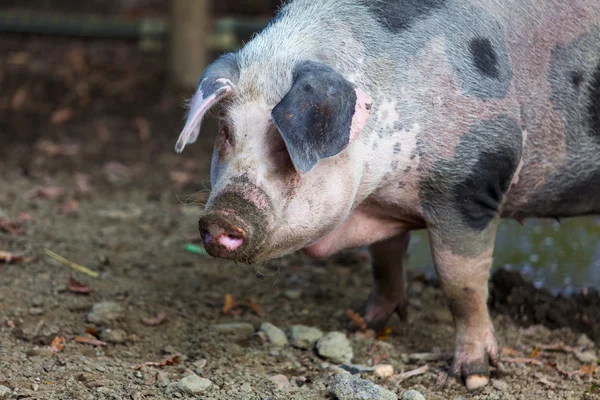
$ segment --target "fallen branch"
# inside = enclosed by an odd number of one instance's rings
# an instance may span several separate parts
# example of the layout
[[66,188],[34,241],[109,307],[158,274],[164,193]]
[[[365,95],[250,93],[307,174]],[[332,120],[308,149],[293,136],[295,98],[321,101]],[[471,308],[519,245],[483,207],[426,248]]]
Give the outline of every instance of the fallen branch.
[[45,249],[44,251],[46,255],[57,261],[78,271],[86,274],[91,276],[95,278],[99,275],[98,273],[78,264],[77,264],[66,259],[49,250],[50,249]]
[[429,367],[427,364],[423,366],[416,369],[398,374],[395,374],[391,376],[390,380],[397,380],[396,389],[398,388],[401,382],[412,377],[422,375],[428,372],[429,371]]

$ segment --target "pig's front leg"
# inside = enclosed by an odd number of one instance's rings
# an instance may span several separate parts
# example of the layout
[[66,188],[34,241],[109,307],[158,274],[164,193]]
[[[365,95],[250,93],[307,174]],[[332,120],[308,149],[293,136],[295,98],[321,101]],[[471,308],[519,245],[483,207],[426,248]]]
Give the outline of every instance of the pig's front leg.
[[[456,339],[455,358],[450,372],[456,377],[462,379],[468,390],[473,390],[486,385],[489,381],[489,363],[496,364],[499,360],[499,353],[487,307],[489,270],[491,266],[496,223],[491,223],[484,232],[477,233],[458,230],[442,232],[434,227],[428,229],[436,272],[453,317],[456,331]],[[466,253],[456,249],[472,249]]]
[[372,257],[373,279],[373,289],[370,295],[365,308],[365,320],[370,328],[378,332],[383,330],[387,322],[395,311],[404,320],[407,314],[406,289],[405,271],[404,264],[406,259],[410,236],[410,232],[403,232],[397,235],[385,240],[372,244],[369,248]]

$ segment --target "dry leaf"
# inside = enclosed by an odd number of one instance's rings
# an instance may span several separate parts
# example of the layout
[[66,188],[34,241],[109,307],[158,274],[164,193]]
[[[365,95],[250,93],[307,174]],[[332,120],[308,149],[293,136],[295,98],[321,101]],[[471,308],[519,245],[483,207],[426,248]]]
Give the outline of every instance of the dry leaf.
[[168,313],[164,312],[160,312],[153,317],[142,319],[143,324],[149,326],[157,326],[161,324],[166,318]]
[[529,358],[541,358],[537,356],[539,355],[541,349],[540,346],[536,346],[536,347],[529,356]]
[[89,326],[91,327],[87,327],[85,333],[86,331],[86,334],[96,337],[98,337],[98,333],[96,328]]
[[67,107],[68,108],[64,108],[54,111],[51,116],[50,120],[53,125],[60,125],[66,122],[71,119],[73,115],[73,111],[72,109]]
[[7,320],[7,326],[11,329],[12,329],[16,326],[13,320]]
[[262,309],[259,304],[256,303],[249,299],[246,300],[246,305],[258,316],[262,318],[264,315],[264,313]]
[[77,213],[79,210],[79,202],[76,200],[72,199],[64,203],[57,205],[56,210],[57,213],[67,215],[71,215]]
[[388,327],[385,327],[382,332],[379,333],[376,337],[377,340],[381,340],[383,341],[388,339],[392,331],[392,328]]
[[147,142],[150,138],[150,127],[149,123],[146,118],[140,117],[136,117],[135,120],[135,124],[138,131],[138,133],[139,137],[142,142]]
[[104,342],[99,340],[94,337],[88,336],[75,336],[74,339],[77,343],[87,344],[95,346],[104,346],[108,344]]
[[52,199],[56,198],[61,197],[65,194],[65,189],[61,187],[51,186],[42,186],[30,192],[27,196],[27,198],[45,198]]
[[84,294],[88,294],[94,291],[93,290],[93,289],[78,281],[71,277],[70,276],[69,281],[69,282],[67,287],[68,291],[75,293]]
[[50,351],[51,349],[52,353],[57,353],[63,350],[65,346],[65,341],[66,341],[65,337],[56,336],[53,340],[50,346]]
[[24,230],[22,224],[17,221],[13,221],[8,219],[2,218],[0,218],[0,231],[13,235],[17,235],[18,234],[23,233]]
[[596,364],[595,362],[588,365],[585,365],[580,368],[578,372],[580,376],[581,375],[584,376],[588,375],[591,377],[593,376],[597,367],[597,362]]
[[228,293],[225,296],[224,304],[222,309],[222,313],[225,314],[229,314],[235,306],[236,305],[235,300],[234,300],[232,295]]
[[0,262],[3,262],[7,264],[15,264],[22,263],[25,261],[25,257],[21,255],[15,255],[12,253],[4,251],[0,251]]
[[159,362],[147,362],[133,366],[134,369],[138,370],[145,366],[161,367],[174,365],[178,363],[180,355],[176,354],[170,356]]
[[503,348],[502,349],[502,354],[507,356],[518,357],[520,354],[521,353],[517,350],[511,348],[505,347]]
[[347,310],[346,315],[357,328],[362,331],[366,331],[367,327],[367,324],[363,318],[357,313],[352,310]]

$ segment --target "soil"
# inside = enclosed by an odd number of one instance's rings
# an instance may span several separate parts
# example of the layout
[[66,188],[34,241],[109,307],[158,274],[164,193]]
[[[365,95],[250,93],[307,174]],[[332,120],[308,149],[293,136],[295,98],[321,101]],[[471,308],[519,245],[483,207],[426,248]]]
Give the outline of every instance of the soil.
[[[415,360],[415,353],[443,354],[454,350],[453,323],[439,286],[420,275],[411,273],[409,318],[404,323],[393,317],[389,337],[378,340],[348,331],[347,309],[359,306],[369,293],[371,279],[368,258],[358,250],[319,262],[297,254],[259,266],[237,265],[184,250],[187,243],[198,243],[197,218],[207,194],[214,125],[210,119],[200,141],[178,156],[172,150],[183,120],[182,99],[191,95],[168,84],[161,53],[140,53],[132,43],[78,41],[5,35],[0,44],[0,249],[25,258],[0,266],[0,384],[12,390],[7,398],[32,399],[171,399],[194,397],[165,389],[167,384],[197,373],[213,382],[212,388],[195,398],[220,399],[326,399],[337,367],[309,350],[291,348],[275,349],[258,334],[216,334],[210,326],[231,322],[247,322],[258,328],[265,320],[283,329],[298,324],[347,333],[354,350],[353,364],[391,364],[396,374],[428,365],[428,372],[404,380],[379,378],[368,372],[361,375],[401,395],[410,387],[424,393],[427,399],[600,399],[596,366],[598,349],[583,333],[598,341],[599,302],[597,292],[586,292],[566,300],[539,291],[517,276],[496,274],[491,285],[492,318],[504,353],[503,367],[492,371],[492,384],[474,395],[455,382],[442,389],[436,384],[450,366],[445,356],[430,362]],[[124,309],[113,321],[90,323],[87,317],[95,304],[113,300]],[[125,331],[124,337],[111,336],[120,343],[97,345],[77,342],[75,336],[107,338],[107,329]],[[96,278],[57,262],[45,254],[46,249],[99,273]],[[227,293],[240,305],[225,315],[222,311]],[[270,378],[282,373],[291,384],[279,389]],[[154,327],[142,321],[164,312],[167,318]],[[65,337],[65,347],[54,353],[49,349],[56,337]],[[172,358],[177,353],[175,365],[135,365]],[[69,286],[70,277],[82,283],[85,288]]]

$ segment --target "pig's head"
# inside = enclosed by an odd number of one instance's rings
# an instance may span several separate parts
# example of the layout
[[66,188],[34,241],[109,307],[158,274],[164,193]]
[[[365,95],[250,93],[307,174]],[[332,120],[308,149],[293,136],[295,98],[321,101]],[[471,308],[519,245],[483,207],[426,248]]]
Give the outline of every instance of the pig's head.
[[214,149],[211,168],[212,191],[199,222],[199,230],[207,252],[212,256],[250,263],[265,261],[311,245],[338,226],[349,214],[354,204],[362,173],[361,147],[357,143],[350,147],[366,125],[370,113],[371,99],[364,92],[327,65],[313,61],[290,62],[269,60],[258,63],[241,62],[237,54],[231,53],[221,57],[205,70],[190,105],[188,119],[176,145],[176,151],[181,152],[186,145],[195,141],[199,133],[201,121],[206,112],[214,106],[219,123],[219,130]]

